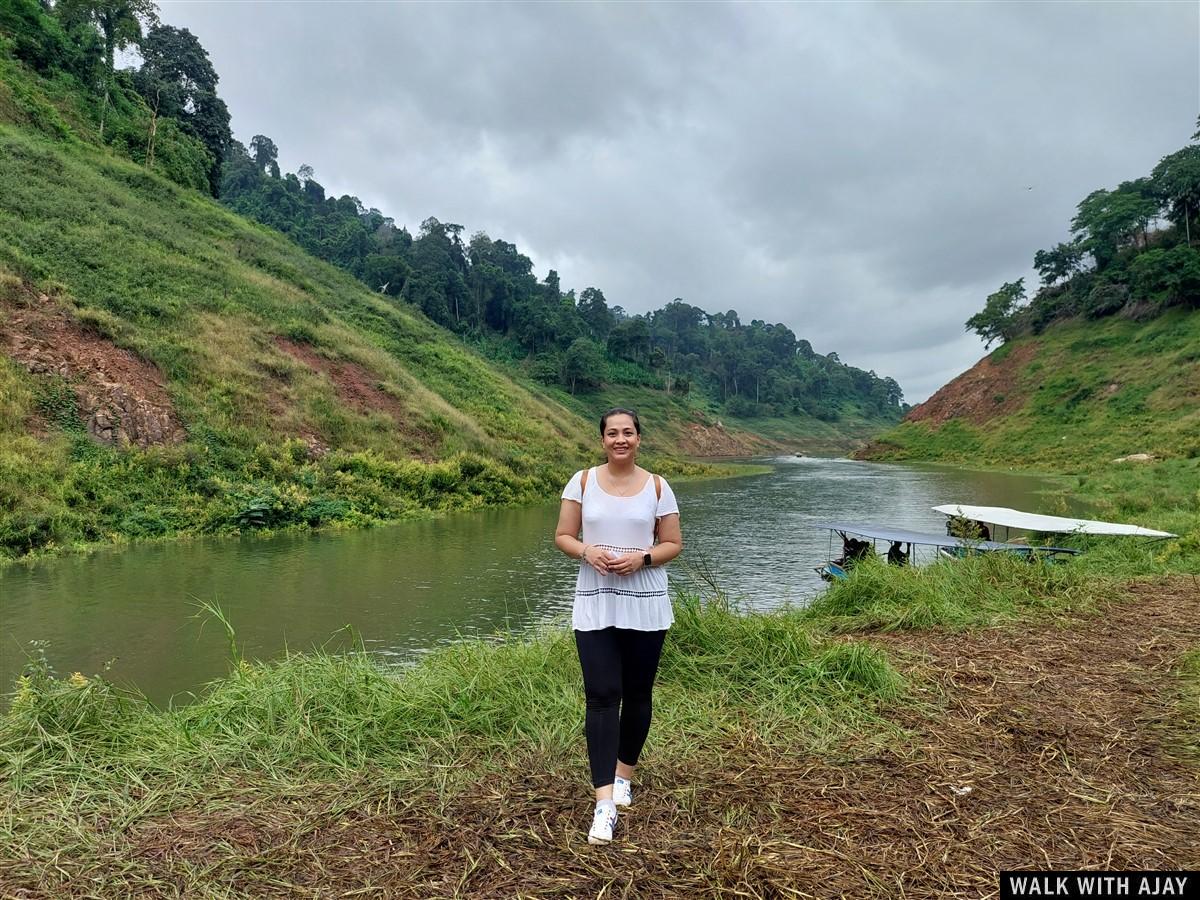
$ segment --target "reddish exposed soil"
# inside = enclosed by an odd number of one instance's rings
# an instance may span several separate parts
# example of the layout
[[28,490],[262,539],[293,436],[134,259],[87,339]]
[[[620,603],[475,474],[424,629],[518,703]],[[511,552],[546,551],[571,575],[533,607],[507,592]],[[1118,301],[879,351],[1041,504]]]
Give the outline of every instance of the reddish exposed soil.
[[747,457],[777,450],[777,446],[765,439],[745,432],[729,432],[721,424],[707,425],[697,422],[690,422],[685,425],[675,444],[678,452],[686,456],[701,457]]
[[90,436],[98,442],[118,447],[175,444],[186,439],[186,433],[169,397],[164,377],[157,367],[129,350],[117,346],[111,340],[87,330],[72,319],[66,310],[46,295],[36,295],[23,304],[0,300],[0,349],[33,374],[46,377],[57,376],[69,383],[77,399],[78,410]]
[[[330,379],[338,397],[347,407],[359,413],[384,412],[396,421],[399,431],[405,437],[416,458],[431,461],[437,457],[434,451],[439,441],[438,435],[413,423],[412,416],[403,402],[380,388],[378,376],[360,364],[346,360],[333,360],[319,354],[313,347],[277,335],[273,341],[279,349]],[[319,436],[306,432],[302,436],[309,445],[313,455],[322,455],[328,448]]]
[[942,387],[925,402],[914,407],[906,417],[906,421],[925,422],[936,428],[952,418],[961,418],[976,424],[983,424],[995,418],[1011,414],[1024,404],[1027,396],[1019,389],[1017,378],[1020,371],[1037,354],[1038,346],[1037,342],[1029,342],[1014,348],[996,363],[989,357],[982,358],[977,364]]
[[364,413],[375,411],[385,412],[401,422],[405,417],[405,405],[396,398],[380,389],[378,377],[361,365],[345,360],[336,361],[323,356],[310,346],[277,335],[273,340],[277,347],[311,368],[328,376],[333,384],[340,400],[357,412]]

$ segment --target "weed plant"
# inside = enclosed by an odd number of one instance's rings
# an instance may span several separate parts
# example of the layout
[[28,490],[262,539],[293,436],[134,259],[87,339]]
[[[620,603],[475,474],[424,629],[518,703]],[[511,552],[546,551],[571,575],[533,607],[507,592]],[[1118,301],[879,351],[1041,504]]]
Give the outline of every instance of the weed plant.
[[939,561],[927,566],[894,567],[872,558],[854,567],[846,580],[835,582],[805,610],[806,616],[841,631],[916,629],[935,627],[959,629],[1013,619],[1032,612],[1070,612],[1089,608],[1111,588],[1108,580],[1071,562],[1026,561],[1011,555],[981,554],[962,559]]
[[[364,793],[394,790],[440,802],[479,783],[531,767],[577,783],[586,798],[582,685],[571,634],[558,627],[529,635],[467,641],[438,649],[404,670],[389,668],[364,652],[291,654],[269,663],[235,659],[230,672],[187,705],[162,710],[96,676],[55,677],[43,661],[34,661],[20,678],[8,711],[0,716],[0,842],[53,883],[64,877],[55,860],[90,861],[87,867],[107,867],[110,832],[192,809],[214,811],[242,802],[294,803],[336,784],[351,806]],[[903,694],[903,681],[882,652],[865,644],[832,639],[795,610],[742,616],[722,597],[681,596],[663,659],[648,759],[718,758],[748,739],[785,751],[831,748],[850,731],[870,727],[887,736],[878,709]],[[111,874],[130,886],[149,876],[129,860]]]

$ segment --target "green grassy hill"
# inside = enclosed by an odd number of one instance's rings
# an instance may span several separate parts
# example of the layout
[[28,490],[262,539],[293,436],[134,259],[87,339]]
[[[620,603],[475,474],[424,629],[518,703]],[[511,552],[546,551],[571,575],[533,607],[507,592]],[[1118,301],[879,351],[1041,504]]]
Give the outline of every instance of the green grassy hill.
[[[66,542],[196,529],[389,519],[418,507],[449,508],[531,499],[549,490],[592,443],[586,421],[549,399],[532,394],[410,312],[373,295],[351,278],[303,254],[279,235],[245,222],[201,196],[86,146],[57,146],[5,125],[0,130],[0,325],[7,351],[0,361],[3,524],[0,545],[18,553]],[[117,429],[118,446],[104,446],[87,406],[98,406],[102,425],[130,411],[108,387],[136,362],[147,364],[142,381],[165,389],[164,397],[142,396],[178,425],[178,440],[146,441],[135,431]],[[125,439],[146,447],[124,450]]]
[[1200,312],[1177,309],[1143,323],[1119,316],[1096,321],[1072,320],[1003,345],[910,412],[903,423],[882,435],[860,455],[868,458],[917,459],[1068,470],[1111,465],[1114,459],[1144,452],[1161,459],[1196,460],[1200,455]]
[[0,70],[0,553],[15,556],[75,544],[180,533],[381,522],[423,511],[529,501],[550,495],[594,446],[590,423],[557,401],[523,387],[415,313],[366,290],[360,282],[306,255],[276,232],[247,222],[207,198],[94,145],[86,110],[67,84],[48,82],[8,59]]
[[[277,232],[248,222],[192,188],[178,184],[97,144],[93,111],[66,78],[47,80],[0,53],[0,559],[82,544],[196,532],[370,524],[419,513],[552,498],[571,470],[595,455],[594,414],[612,403],[637,404],[646,412],[652,461],[669,474],[689,468],[672,460],[683,454],[742,455],[799,446],[808,437],[825,446],[847,446],[846,432],[805,417],[767,439],[718,418],[702,401],[646,389],[575,396],[531,382],[516,367],[488,361],[400,301],[373,293],[348,275],[308,255]],[[136,133],[138,108],[124,113]],[[865,424],[854,420],[847,428],[858,435]]]
[[[1183,536],[1158,550],[1157,560],[1195,559],[1200,550],[1200,312],[1176,309],[1144,323],[1117,316],[1097,321],[1069,320],[1002,346],[911,411],[906,420],[878,438],[857,456],[869,459],[919,460],[1037,470],[1070,475],[1061,479],[1062,492],[1046,511],[1068,513],[1084,507],[1095,517],[1162,528]],[[1134,454],[1147,454],[1151,459],[1129,460]]]

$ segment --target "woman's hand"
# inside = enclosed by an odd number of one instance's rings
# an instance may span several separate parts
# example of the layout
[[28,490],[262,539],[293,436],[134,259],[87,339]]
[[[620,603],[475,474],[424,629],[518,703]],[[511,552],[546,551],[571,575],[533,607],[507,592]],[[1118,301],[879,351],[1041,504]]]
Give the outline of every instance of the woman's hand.
[[608,574],[614,561],[603,548],[597,547],[593,545],[587,545],[584,550],[583,559],[596,571],[602,575]]
[[644,567],[644,551],[634,551],[623,554],[608,562],[609,571],[619,575],[627,576],[632,574]]

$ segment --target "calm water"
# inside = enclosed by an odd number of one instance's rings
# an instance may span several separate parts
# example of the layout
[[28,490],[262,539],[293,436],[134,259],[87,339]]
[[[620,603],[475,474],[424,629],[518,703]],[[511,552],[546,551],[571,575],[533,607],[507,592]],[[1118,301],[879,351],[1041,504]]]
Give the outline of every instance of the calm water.
[[[220,627],[194,618],[198,600],[217,602],[232,622],[246,653],[254,658],[321,645],[338,648],[348,645],[348,625],[375,651],[402,659],[462,635],[489,634],[501,628],[568,620],[576,564],[559,554],[551,543],[558,505],[480,512],[365,531],[270,538],[208,539],[141,547],[12,567],[0,573],[0,683],[6,691],[21,668],[30,640],[48,641],[48,657],[58,672],[96,673],[109,663],[108,678],[138,687],[158,703],[198,687],[226,671],[225,642]],[[937,503],[960,502],[1038,510],[1047,482],[1028,476],[832,459],[784,458],[770,461],[772,473],[677,486],[686,550],[671,570],[673,579],[687,578],[687,569],[705,565],[727,591],[757,609],[802,602],[824,587],[812,568],[827,558],[829,535],[814,524],[829,520],[882,522],[942,532],[944,519],[928,508]]]

